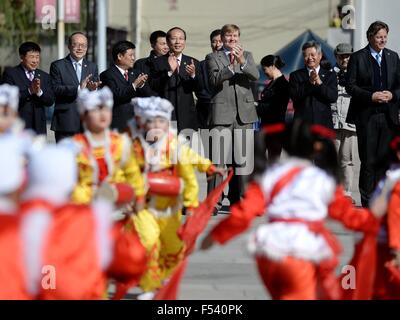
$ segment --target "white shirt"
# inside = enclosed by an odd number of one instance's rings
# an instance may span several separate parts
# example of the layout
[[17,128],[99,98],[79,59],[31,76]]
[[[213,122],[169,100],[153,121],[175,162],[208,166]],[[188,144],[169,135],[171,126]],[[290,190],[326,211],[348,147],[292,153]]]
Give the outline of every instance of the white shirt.
[[[29,76],[30,72],[33,72],[33,76],[35,75],[35,71],[37,70],[34,70],[30,71],[24,68],[25,73],[27,78],[30,80]],[[39,97],[41,97],[43,94],[43,92],[41,88],[39,92],[40,93],[35,94]],[[33,95],[32,94],[30,90],[30,88],[28,88],[28,89],[29,94]]]
[[[71,61],[73,66],[76,72],[76,63],[80,65],[82,71],[83,62],[83,58],[78,61],[72,58],[72,56],[70,56],[70,61]],[[81,90],[80,85],[78,85],[78,93]]]
[[[125,76],[126,70],[123,69],[117,65],[115,65],[116,67],[121,73],[125,80]],[[135,91],[136,91],[136,87],[134,83],[132,83],[132,85]],[[144,84],[143,85],[138,88],[143,88]]]
[[[267,214],[268,219],[299,219],[311,221],[324,221],[328,215],[328,206],[333,199],[336,188],[336,181],[324,171],[304,159],[292,158],[277,163],[267,170],[262,179],[261,185],[268,203]],[[332,251],[322,236],[310,231],[307,225],[300,223],[274,222],[260,226],[252,236],[249,248],[252,253],[267,256],[272,259],[279,260],[289,256],[316,262],[332,256]],[[274,197],[270,203],[268,199],[277,182],[290,170],[296,167],[304,168]]]
[[[317,68],[315,68],[317,74],[319,74],[320,69],[320,65],[319,64]],[[313,69],[307,67],[308,72],[309,76],[310,74]]]
[[371,46],[369,46],[370,52],[373,58],[376,60],[376,55],[379,54],[380,56],[382,62],[383,53],[383,50],[382,50],[379,52],[375,51]]

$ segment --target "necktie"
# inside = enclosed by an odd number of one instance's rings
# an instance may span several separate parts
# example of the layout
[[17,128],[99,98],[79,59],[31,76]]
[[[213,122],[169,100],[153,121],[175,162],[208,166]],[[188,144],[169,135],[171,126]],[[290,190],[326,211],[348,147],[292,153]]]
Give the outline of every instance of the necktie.
[[77,62],[74,62],[75,66],[75,69],[78,81],[80,82],[81,80],[81,72],[82,72],[81,68],[81,64]]
[[230,64],[234,64],[235,57],[233,53],[231,53],[233,52],[229,53],[229,58]]
[[32,71],[28,71],[28,78],[30,82],[32,82],[34,78],[34,71],[30,70]]
[[378,52],[375,57],[377,62],[380,67],[381,65],[381,56]]
[[176,73],[179,73],[180,65],[180,59],[176,58],[178,59],[176,59],[178,66],[176,70]]
[[129,80],[128,71],[129,70],[125,70],[124,77],[127,82]]

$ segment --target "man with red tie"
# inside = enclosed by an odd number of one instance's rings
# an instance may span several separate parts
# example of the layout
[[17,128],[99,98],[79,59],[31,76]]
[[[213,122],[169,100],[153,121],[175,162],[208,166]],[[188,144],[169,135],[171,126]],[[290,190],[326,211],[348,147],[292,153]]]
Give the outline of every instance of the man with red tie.
[[171,119],[177,121],[178,131],[186,129],[191,129],[197,131],[199,127],[193,93],[198,93],[202,88],[202,83],[199,65],[197,60],[182,53],[186,46],[186,33],[181,27],[173,27],[167,33],[167,43],[171,52],[152,61],[151,70],[151,79],[150,84],[153,90],[157,92],[159,96],[167,99],[173,104],[174,108]]
[[46,134],[46,118],[45,107],[50,107],[54,102],[55,97],[51,86],[49,74],[39,69],[41,49],[39,45],[33,42],[24,42],[19,48],[20,64],[12,68],[6,69],[3,76],[3,82],[19,87],[20,92],[18,112],[20,117],[25,122],[25,128],[34,130],[37,134]]
[[148,78],[147,74],[139,73],[135,70],[133,70],[135,59],[135,45],[129,41],[120,41],[115,44],[112,49],[112,56],[114,63],[111,67],[100,74],[100,78],[103,86],[108,86],[113,93],[114,101],[113,115],[112,119],[111,128],[116,129],[121,132],[126,128],[128,120],[133,118],[133,109],[130,104],[131,99],[135,97],[148,96],[150,91],[148,86],[146,84]]

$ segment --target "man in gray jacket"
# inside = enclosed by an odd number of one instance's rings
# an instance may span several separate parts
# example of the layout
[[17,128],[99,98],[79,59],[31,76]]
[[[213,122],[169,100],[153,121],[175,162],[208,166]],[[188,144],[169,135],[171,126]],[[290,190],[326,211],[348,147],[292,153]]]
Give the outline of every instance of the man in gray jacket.
[[[212,144],[212,161],[220,166],[226,165],[235,169],[235,173],[229,185],[228,199],[231,205],[239,200],[244,191],[244,176],[250,173],[252,169],[253,151],[253,123],[258,120],[254,102],[251,82],[259,79],[259,73],[251,53],[243,50],[243,46],[239,43],[240,35],[240,28],[233,24],[227,24],[222,27],[221,31],[222,49],[207,55],[206,62],[211,92],[210,115],[209,123],[211,128]],[[220,177],[213,180],[214,187],[219,183]],[[219,150],[222,146],[221,139],[223,140],[224,150]],[[247,139],[250,143],[245,143]],[[221,202],[217,208],[221,207]]]
[[346,83],[346,75],[348,62],[353,51],[352,45],[345,43],[341,43],[336,46],[335,51],[334,51],[337,63],[335,67],[333,68],[338,78],[338,98],[337,102],[331,105],[333,121],[333,125],[337,135],[335,143],[338,153],[340,166],[343,171],[344,179],[344,186],[346,195],[352,198],[354,204],[354,196],[352,197],[352,183],[354,179],[354,175],[356,168],[360,165],[358,153],[356,129],[355,125],[346,122],[351,97],[346,91],[345,87]]

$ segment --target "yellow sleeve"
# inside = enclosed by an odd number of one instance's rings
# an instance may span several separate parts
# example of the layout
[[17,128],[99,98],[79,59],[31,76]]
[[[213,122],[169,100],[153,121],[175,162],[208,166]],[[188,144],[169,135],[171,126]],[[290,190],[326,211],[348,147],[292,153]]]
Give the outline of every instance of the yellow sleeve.
[[89,166],[87,162],[84,158],[82,154],[78,154],[76,158],[78,169],[78,179],[77,184],[74,189],[72,193],[72,202],[79,204],[88,204],[92,201],[93,193],[93,186],[92,188],[93,180],[93,168]]
[[132,148],[131,153],[124,166],[122,169],[127,183],[128,183],[134,188],[136,197],[143,197],[145,194],[145,186],[144,179]]
[[194,207],[192,208],[198,207],[199,203],[198,201],[199,193],[199,187],[198,183],[193,166],[189,161],[191,156],[187,148],[182,150],[181,154],[180,154],[177,166],[179,176],[183,179],[184,183],[183,196],[183,203],[184,207]]
[[92,189],[90,186],[82,184],[78,184],[74,189],[71,198],[73,203],[78,204],[88,204],[91,202],[92,198]]
[[193,167],[198,168],[196,169],[200,172],[207,172],[212,165],[212,162],[207,158],[203,157],[188,146],[187,145],[183,145],[182,147],[181,145],[182,150],[187,156],[189,160]]

